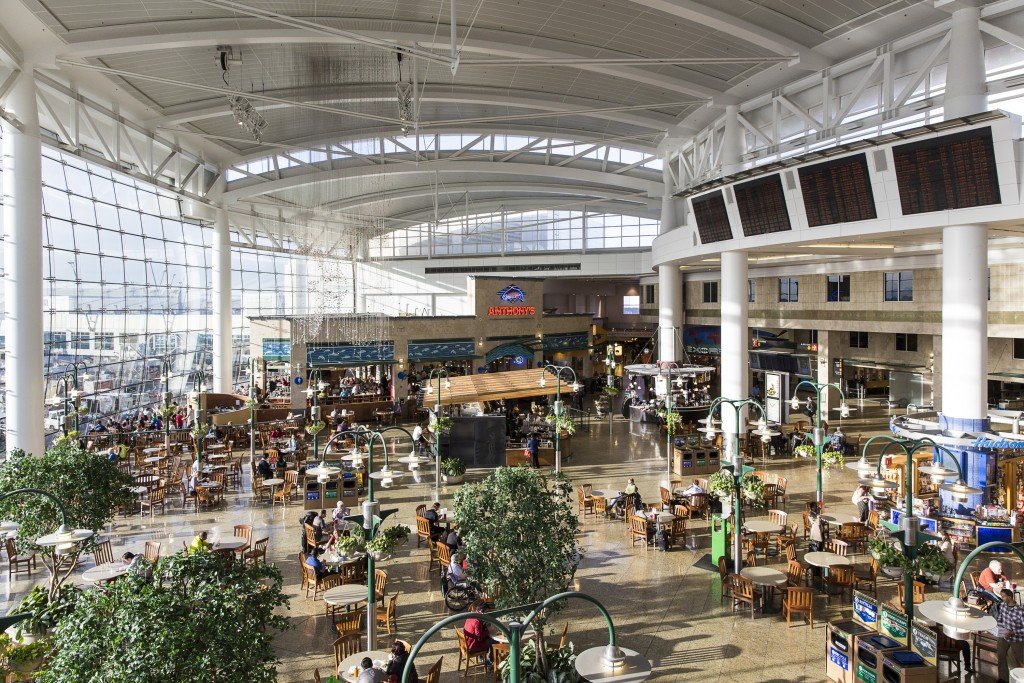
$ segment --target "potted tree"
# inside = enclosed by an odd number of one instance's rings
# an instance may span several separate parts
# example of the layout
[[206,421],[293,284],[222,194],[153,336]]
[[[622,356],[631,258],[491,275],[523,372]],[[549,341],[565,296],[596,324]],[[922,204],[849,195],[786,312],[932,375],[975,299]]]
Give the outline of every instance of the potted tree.
[[905,571],[909,568],[907,558],[899,547],[894,542],[883,542],[878,552],[877,559],[882,569],[883,573],[892,578],[897,579],[902,577]]
[[463,482],[466,470],[466,466],[465,462],[458,458],[451,457],[442,459],[441,464],[441,469],[442,479],[445,483],[452,484],[459,484]]

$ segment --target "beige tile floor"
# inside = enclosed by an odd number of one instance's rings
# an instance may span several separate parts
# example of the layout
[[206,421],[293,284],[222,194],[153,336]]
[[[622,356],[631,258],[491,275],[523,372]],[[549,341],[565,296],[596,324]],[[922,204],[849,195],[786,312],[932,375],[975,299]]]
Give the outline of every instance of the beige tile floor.
[[[577,576],[580,590],[598,597],[612,613],[620,644],[639,651],[653,662],[655,681],[824,681],[825,622],[850,612],[836,601],[815,600],[815,629],[802,625],[789,628],[777,613],[751,618],[720,604],[718,575],[692,565],[710,550],[704,523],[696,523],[698,550],[674,549],[665,553],[630,547],[624,524],[587,517],[583,520],[581,542],[586,552]],[[183,514],[176,506],[163,516],[118,518],[108,531],[118,555],[126,549],[140,552],[145,540],[158,540],[174,551],[201,529],[229,537],[235,523],[253,524],[255,536],[270,535],[269,559],[282,567],[291,601],[289,614],[293,628],[276,639],[280,682],[311,681],[314,667],[325,675],[334,667],[331,645],[335,632],[319,601],[304,598],[299,588],[298,551],[300,506],[274,507],[254,503],[248,492],[229,495],[224,510]],[[657,501],[657,484],[665,472],[665,441],[652,428],[619,420],[610,428],[605,421],[577,434],[573,459],[565,465],[566,474],[576,483],[591,482],[598,488],[621,488],[629,476],[635,477],[646,501]],[[397,637],[414,642],[431,625],[446,614],[435,575],[428,574],[427,549],[416,549],[414,539],[383,565],[390,575],[388,593],[400,592]],[[764,468],[790,478],[788,510],[798,518],[805,500],[813,499],[814,471],[811,459],[771,460]],[[553,619],[556,629],[568,620],[570,636],[578,650],[606,643],[604,624],[592,608],[572,606]],[[383,505],[399,508],[397,519],[413,528],[414,506],[431,500],[430,476],[421,483],[412,483],[378,494]],[[437,634],[418,659],[423,673],[439,656],[444,656],[444,680],[456,680],[457,644],[452,633]],[[856,473],[846,469],[825,480],[825,501],[834,510],[853,512],[849,499]],[[884,408],[868,407],[842,423],[847,434],[884,432],[889,415]],[[22,576],[3,584],[5,610],[39,578]],[[881,588],[881,597],[888,600],[896,591],[889,583]],[[442,503],[451,502],[451,488],[442,492]],[[487,475],[483,470],[468,473],[471,480]],[[389,636],[382,633],[380,643],[387,645]]]

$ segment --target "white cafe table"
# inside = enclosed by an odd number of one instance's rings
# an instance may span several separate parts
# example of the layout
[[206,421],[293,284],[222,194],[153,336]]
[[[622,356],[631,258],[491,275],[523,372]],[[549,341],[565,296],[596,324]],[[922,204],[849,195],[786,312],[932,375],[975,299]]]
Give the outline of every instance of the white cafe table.
[[226,447],[222,444],[216,443],[217,444],[212,444],[205,446],[205,450],[209,451],[222,450]]
[[577,671],[584,680],[594,683],[639,683],[650,678],[652,668],[650,662],[636,651],[625,648],[619,648],[625,658],[622,664],[612,668],[603,659],[603,648],[593,647],[580,653],[577,657],[575,664]]
[[338,671],[338,675],[343,679],[349,683],[355,683],[357,676],[352,676],[348,673],[353,667],[357,667],[363,659],[368,657],[375,662],[375,666],[385,666],[390,654],[382,651],[365,651],[357,653],[346,658],[339,664]]
[[143,453],[147,454],[152,453],[156,453],[160,452],[164,450],[162,446],[160,447],[149,447],[142,450]]
[[743,528],[750,532],[757,533],[778,533],[782,532],[784,528],[783,526],[773,522],[765,520],[751,520],[743,522]]
[[212,461],[217,460],[225,460],[228,456],[224,454],[208,454],[207,459]]
[[349,607],[367,600],[368,593],[366,585],[352,584],[345,584],[326,590],[322,596],[325,603],[335,607]]
[[[761,567],[754,566],[741,569],[740,575],[750,580],[753,584],[770,589],[782,589],[786,587],[788,582],[788,577],[783,572],[767,567]],[[762,612],[767,611],[767,606],[771,603],[767,600],[767,596],[762,594]]]
[[88,582],[93,583],[100,583],[120,577],[129,571],[129,564],[119,561],[115,561],[98,565],[87,570],[83,574],[83,579]]
[[825,552],[811,552],[804,555],[804,559],[807,563],[820,568],[827,568],[832,565],[851,565],[851,560],[847,557],[842,556],[835,553]]
[[276,487],[284,483],[284,479],[278,478],[272,478],[268,479],[263,479],[263,486],[269,486],[271,490],[271,498],[273,502],[273,500]]
[[860,518],[856,516],[849,514],[835,513],[837,514],[825,514],[821,515],[821,519],[830,525],[835,526],[840,526],[846,523],[855,523],[860,522]]
[[213,551],[224,550],[237,550],[249,544],[246,539],[238,537],[229,537],[213,543]]

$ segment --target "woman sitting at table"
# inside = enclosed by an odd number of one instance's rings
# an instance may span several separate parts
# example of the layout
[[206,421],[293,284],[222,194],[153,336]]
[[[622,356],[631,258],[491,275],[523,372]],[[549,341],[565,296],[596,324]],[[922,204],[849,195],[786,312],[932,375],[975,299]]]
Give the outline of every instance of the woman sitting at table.
[[283,437],[283,432],[281,429],[280,425],[275,424],[272,428],[270,434],[270,439],[279,439]]
[[[388,677],[388,681],[396,683],[402,679],[406,664],[409,658],[409,654],[404,643],[400,640],[396,640],[391,649],[391,655],[385,669],[385,673]],[[414,663],[410,667],[409,675],[407,680],[414,681],[418,680],[418,676]]]
[[[488,624],[477,617],[471,617],[464,623],[464,631],[466,639],[467,649],[470,654],[486,651],[487,655],[486,660],[488,669],[493,665],[491,646],[497,642],[490,633]],[[482,601],[478,601],[469,607],[472,613],[485,613],[487,604]]]
[[194,538],[188,547],[188,554],[194,554],[198,552],[203,552],[211,550],[213,546],[208,540],[208,531],[202,531]]
[[639,509],[641,505],[640,494],[633,478],[629,478],[624,491],[620,492],[618,496],[612,501],[612,514],[619,515],[624,513],[624,507],[628,498],[632,498],[635,509]]
[[341,500],[338,500],[332,515],[332,519],[335,532],[339,532],[349,531],[349,524],[346,519],[350,513],[350,511]]

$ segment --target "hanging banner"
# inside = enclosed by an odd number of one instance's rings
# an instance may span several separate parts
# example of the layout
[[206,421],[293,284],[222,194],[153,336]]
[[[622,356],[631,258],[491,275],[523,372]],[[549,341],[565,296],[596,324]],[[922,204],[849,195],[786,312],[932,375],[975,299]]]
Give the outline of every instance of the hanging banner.
[[783,397],[786,391],[785,385],[788,384],[788,375],[776,372],[765,372],[765,405],[768,422],[781,423],[785,421],[783,405],[784,401]]

